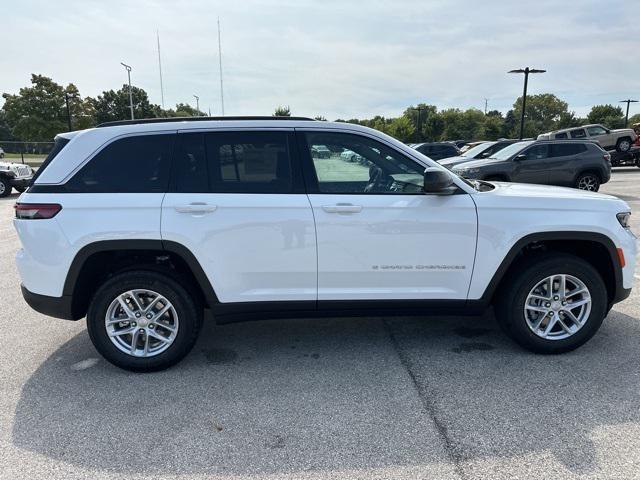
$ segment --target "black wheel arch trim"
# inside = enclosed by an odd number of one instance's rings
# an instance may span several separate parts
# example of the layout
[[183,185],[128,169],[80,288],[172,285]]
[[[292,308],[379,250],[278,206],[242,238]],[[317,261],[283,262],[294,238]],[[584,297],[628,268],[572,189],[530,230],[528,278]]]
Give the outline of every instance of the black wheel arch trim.
[[498,286],[518,255],[526,246],[536,242],[553,241],[589,241],[598,243],[605,247],[609,254],[611,263],[613,269],[615,281],[612,303],[616,303],[625,299],[629,295],[623,285],[622,270],[619,264],[617,249],[613,241],[607,236],[603,234],[595,232],[571,231],[552,231],[550,232],[540,232],[527,235],[516,241],[502,261],[485,290],[480,300],[484,303],[489,304]]

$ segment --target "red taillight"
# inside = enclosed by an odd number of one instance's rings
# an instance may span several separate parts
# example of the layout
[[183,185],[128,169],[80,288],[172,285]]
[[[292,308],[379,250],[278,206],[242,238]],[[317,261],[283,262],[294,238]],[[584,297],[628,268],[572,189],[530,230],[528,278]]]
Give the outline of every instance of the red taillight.
[[16,203],[14,207],[15,211],[15,217],[18,219],[49,219],[54,217],[62,208],[62,206],[58,204],[38,204]]
[[610,163],[611,161],[611,155],[609,153],[605,153],[604,156],[603,156],[606,161]]

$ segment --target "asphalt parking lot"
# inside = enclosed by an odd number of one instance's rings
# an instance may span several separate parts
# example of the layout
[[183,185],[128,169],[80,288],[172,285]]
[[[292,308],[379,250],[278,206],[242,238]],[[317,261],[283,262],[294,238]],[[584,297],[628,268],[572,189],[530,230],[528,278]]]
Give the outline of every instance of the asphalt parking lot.
[[[23,301],[13,257],[20,244],[10,222],[16,195],[0,200],[0,291],[0,479],[103,478],[336,478],[437,478],[450,479],[501,478],[640,478],[640,289],[614,308],[597,336],[576,352],[550,358],[524,352],[503,336],[490,313],[481,318],[385,318],[264,321],[217,327],[208,324],[192,354],[175,368],[156,374],[131,374],[118,369],[101,359],[90,343],[84,323],[51,319],[31,311]],[[601,191],[620,196],[632,205],[634,231],[640,234],[640,168],[614,170],[613,179]]]

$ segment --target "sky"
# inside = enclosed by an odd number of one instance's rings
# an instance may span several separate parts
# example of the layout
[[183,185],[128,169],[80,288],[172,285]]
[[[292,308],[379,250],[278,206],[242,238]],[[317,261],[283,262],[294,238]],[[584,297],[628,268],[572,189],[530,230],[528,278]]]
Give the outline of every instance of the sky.
[[[58,0],[53,1],[0,0],[3,44],[0,66],[0,91],[12,93],[29,84],[31,72],[50,76],[60,84],[75,83],[83,96],[96,96],[105,90],[121,88],[127,75],[120,62],[131,64],[133,85],[146,89],[153,103],[161,104],[156,31],[160,36],[166,108],[182,103],[195,104],[194,94],[200,97],[200,110],[221,115],[217,31],[217,17],[221,23],[225,115],[271,115],[277,105],[289,105],[293,115],[308,116],[322,115],[329,119],[368,118],[378,115],[398,117],[407,106],[425,102],[443,108],[484,108],[485,97],[489,108],[506,112],[522,92],[522,76],[505,73],[509,70],[528,66],[548,70],[529,79],[529,94],[552,92],[563,100],[579,115],[586,115],[591,106],[640,96],[638,0],[509,1],[397,0],[315,0],[171,0]],[[632,104],[630,114],[640,113],[640,106]]]

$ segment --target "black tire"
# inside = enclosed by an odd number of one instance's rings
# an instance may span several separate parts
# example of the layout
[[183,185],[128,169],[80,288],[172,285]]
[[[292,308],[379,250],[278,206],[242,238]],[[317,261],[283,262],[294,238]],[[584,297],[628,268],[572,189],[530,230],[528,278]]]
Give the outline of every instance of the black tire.
[[[140,270],[127,272],[115,275],[105,282],[96,292],[90,304],[87,316],[87,326],[89,335],[95,347],[102,356],[113,364],[126,370],[141,372],[147,372],[163,370],[176,364],[186,356],[194,346],[201,328],[203,310],[180,284],[163,274],[153,271]],[[123,352],[116,347],[109,337],[105,325],[105,317],[110,304],[118,295],[132,289],[147,289],[163,295],[175,308],[179,321],[178,331],[172,344],[163,352],[151,357],[135,357]]]
[[26,187],[22,187],[14,186],[13,188],[20,193],[23,193],[26,189]]
[[[495,303],[495,311],[498,322],[504,332],[517,343],[524,348],[535,353],[546,354],[557,354],[574,350],[588,341],[599,329],[608,311],[608,300],[606,287],[600,275],[595,268],[581,258],[562,253],[547,253],[533,256],[516,265],[501,284]],[[569,274],[582,281],[589,290],[592,303],[590,313],[582,327],[566,339],[549,340],[536,335],[528,325],[525,318],[524,307],[528,295],[537,283],[554,274]]]
[[632,143],[631,139],[627,137],[619,138],[616,144],[616,150],[619,152],[627,152],[630,150]]
[[600,177],[596,173],[592,172],[584,172],[579,175],[576,179],[575,184],[575,188],[587,191],[592,191],[596,192],[599,190],[601,182]]
[[10,195],[12,190],[12,187],[8,179],[4,177],[0,177],[0,197],[6,197]]

